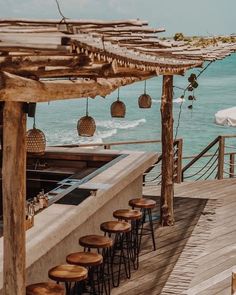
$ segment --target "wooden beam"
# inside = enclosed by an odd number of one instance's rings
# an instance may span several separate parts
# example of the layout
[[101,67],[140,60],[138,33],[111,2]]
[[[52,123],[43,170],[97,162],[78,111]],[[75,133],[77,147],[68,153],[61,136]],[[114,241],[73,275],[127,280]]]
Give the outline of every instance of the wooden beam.
[[23,70],[31,70],[32,68],[47,67],[71,67],[73,70],[73,67],[77,67],[88,66],[91,62],[90,58],[84,54],[80,54],[76,56],[47,56],[49,57],[43,56],[30,56],[14,57],[8,56],[4,57],[0,57],[0,67],[2,71],[10,72],[14,70],[16,71]]
[[26,127],[26,116],[23,112],[23,103],[11,102],[6,102],[4,108],[4,128],[3,133],[4,135],[3,157],[3,212],[4,252],[3,273],[4,279],[3,294],[9,294],[25,295],[25,259],[26,255],[25,246],[25,209],[26,187],[26,145],[25,141]]
[[89,97],[94,98],[99,95],[104,97],[112,92],[119,87],[126,85],[149,78],[150,77],[140,78],[131,77],[123,78],[118,78],[90,80],[84,80],[84,79],[72,81],[68,80],[46,81],[45,82],[32,80],[27,78],[20,77],[15,75],[4,72],[0,72],[0,97],[2,101],[32,102],[44,102],[56,100],[60,100],[72,98],[78,98]]
[[90,67],[58,68],[43,68],[28,70],[13,70],[8,72],[13,74],[28,78],[32,77],[43,78],[66,78],[70,77],[74,78],[78,77],[79,78],[89,78],[93,79],[102,78],[115,78],[138,77],[145,77],[156,76],[156,72],[147,72],[135,69],[128,68],[114,67],[113,67],[112,63],[106,64],[94,65]]
[[173,201],[174,191],[174,183],[173,179],[174,169],[174,165],[173,128],[173,76],[163,76],[163,81],[162,96],[161,107],[162,129],[162,171],[161,194],[161,208],[160,206],[161,214],[161,224],[164,226],[173,225],[174,223]]

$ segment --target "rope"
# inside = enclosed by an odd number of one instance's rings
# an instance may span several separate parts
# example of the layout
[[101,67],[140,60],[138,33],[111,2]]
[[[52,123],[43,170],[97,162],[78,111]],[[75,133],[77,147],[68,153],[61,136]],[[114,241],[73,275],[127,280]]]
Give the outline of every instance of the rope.
[[236,166],[236,162],[235,164],[227,162],[225,162],[223,163],[229,166]]
[[146,79],[144,82],[144,94],[146,94]]
[[33,121],[33,128],[36,128],[35,116],[34,114]]
[[86,116],[88,116],[88,97],[86,100]]
[[103,51],[106,52],[105,44],[104,40],[105,42],[104,38],[105,38],[103,34],[101,38],[102,41]]
[[[181,116],[182,110],[183,100],[180,105],[179,112],[178,116],[176,130],[174,139],[175,137],[175,141],[178,135],[178,131],[179,129]],[[213,62],[214,61],[210,61],[199,73],[196,77],[197,78],[199,78],[204,72]],[[184,89],[181,90],[183,90],[185,91],[183,91],[183,95],[180,97],[184,97],[189,86],[191,86],[191,83],[189,83],[187,87]],[[173,86],[173,88],[176,88],[181,89],[181,88],[182,87]]]
[[[209,168],[197,179],[196,180],[196,181],[200,180],[203,176],[205,176],[207,172],[211,169],[218,159],[217,157],[215,160]],[[216,168],[218,165],[217,163]],[[213,171],[212,174],[214,171],[213,169]]]
[[228,172],[224,170],[223,171],[224,173],[228,175],[233,175],[234,176],[236,174]]
[[226,148],[236,149],[236,147],[235,146],[225,145]]
[[147,181],[149,182],[153,182],[159,178],[162,174],[163,173],[158,173],[160,174],[156,177],[150,180]]
[[[219,150],[219,148],[218,148],[207,163],[201,168],[198,172],[186,177],[184,177],[184,179],[193,177],[197,175],[207,167],[212,160],[216,155]],[[215,161],[219,158],[217,157],[216,157]],[[203,176],[206,174],[204,173],[202,176]],[[212,167],[211,165],[210,169]]]
[[118,88],[118,94],[117,101],[119,101],[120,95],[120,88]]
[[60,23],[65,22],[66,19],[68,19],[67,16],[66,18],[62,12],[61,7],[60,9],[60,5],[58,1],[59,0],[55,0],[59,14],[61,15],[62,19],[60,22]]

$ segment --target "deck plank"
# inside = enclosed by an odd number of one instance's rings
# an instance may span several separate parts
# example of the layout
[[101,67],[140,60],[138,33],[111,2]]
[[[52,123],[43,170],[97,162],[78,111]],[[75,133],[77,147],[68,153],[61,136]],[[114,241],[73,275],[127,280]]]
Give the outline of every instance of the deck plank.
[[[190,182],[175,185],[175,214],[176,222],[174,226],[165,228],[160,227],[158,222],[155,222],[155,230],[157,247],[157,251],[152,251],[152,243],[147,237],[142,244],[142,250],[140,258],[140,267],[138,271],[133,272],[130,280],[123,280],[121,286],[112,290],[112,295],[119,295],[123,294],[132,295],[151,294],[149,295],[168,294],[211,295],[230,294],[231,274],[232,270],[236,264],[236,218],[235,214],[236,210],[236,179],[229,179],[227,180],[221,180]],[[159,202],[160,188],[144,187],[144,195],[156,199],[159,207]],[[158,208],[154,215],[158,216]]]

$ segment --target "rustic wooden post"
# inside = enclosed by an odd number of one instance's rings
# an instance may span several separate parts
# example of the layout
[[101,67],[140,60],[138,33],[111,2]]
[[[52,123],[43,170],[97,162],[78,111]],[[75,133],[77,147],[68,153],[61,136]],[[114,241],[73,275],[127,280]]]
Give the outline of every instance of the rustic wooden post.
[[229,177],[232,178],[234,178],[235,169],[234,164],[235,166],[235,155],[234,153],[230,153],[230,164],[229,175],[230,173]]
[[236,295],[236,272],[233,272],[232,275],[232,280],[231,289],[231,293],[232,295]]
[[219,145],[218,162],[218,175],[217,173],[218,179],[223,179],[224,175],[224,159],[225,143],[225,138],[223,136],[219,136]]
[[174,225],[173,199],[174,193],[174,183],[173,179],[174,169],[174,157],[173,134],[173,76],[167,75],[163,77],[162,96],[161,107],[162,129],[162,171],[161,194],[161,205],[160,209],[161,219],[161,223],[163,226],[170,225]]
[[26,187],[26,146],[25,142],[26,122],[26,116],[23,111],[23,103],[11,102],[6,102],[4,108],[3,135],[4,139],[3,152],[3,168],[2,172],[3,186],[3,221],[4,225],[3,229],[4,239],[4,251],[3,274],[4,281],[3,290],[3,294],[8,295],[21,295],[25,294],[25,259],[26,255],[25,250],[25,209]]

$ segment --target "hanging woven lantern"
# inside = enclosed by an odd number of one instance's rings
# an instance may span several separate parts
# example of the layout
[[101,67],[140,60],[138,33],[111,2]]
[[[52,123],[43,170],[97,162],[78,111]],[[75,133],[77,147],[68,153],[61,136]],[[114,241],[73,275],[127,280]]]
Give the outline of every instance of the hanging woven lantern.
[[95,121],[92,117],[88,115],[88,99],[87,97],[86,108],[86,116],[83,117],[78,120],[77,127],[78,134],[79,136],[88,137],[92,137],[94,134],[96,130],[96,125]]
[[117,118],[124,118],[126,113],[126,108],[125,104],[121,101],[119,99],[119,88],[118,90],[118,96],[117,101],[113,102],[111,105],[110,109],[111,113],[111,116]]
[[96,130],[96,126],[95,121],[91,116],[84,116],[78,120],[77,127],[78,134],[79,136],[88,137],[92,137],[94,134]]
[[27,152],[33,154],[42,155],[45,153],[46,143],[46,139],[44,134],[41,130],[36,128],[34,124],[33,129],[27,130],[26,136]]
[[139,97],[138,102],[139,108],[151,108],[152,102],[152,98],[151,100],[150,94],[149,96],[146,92],[146,82],[145,80],[144,93],[145,94],[143,94]]

